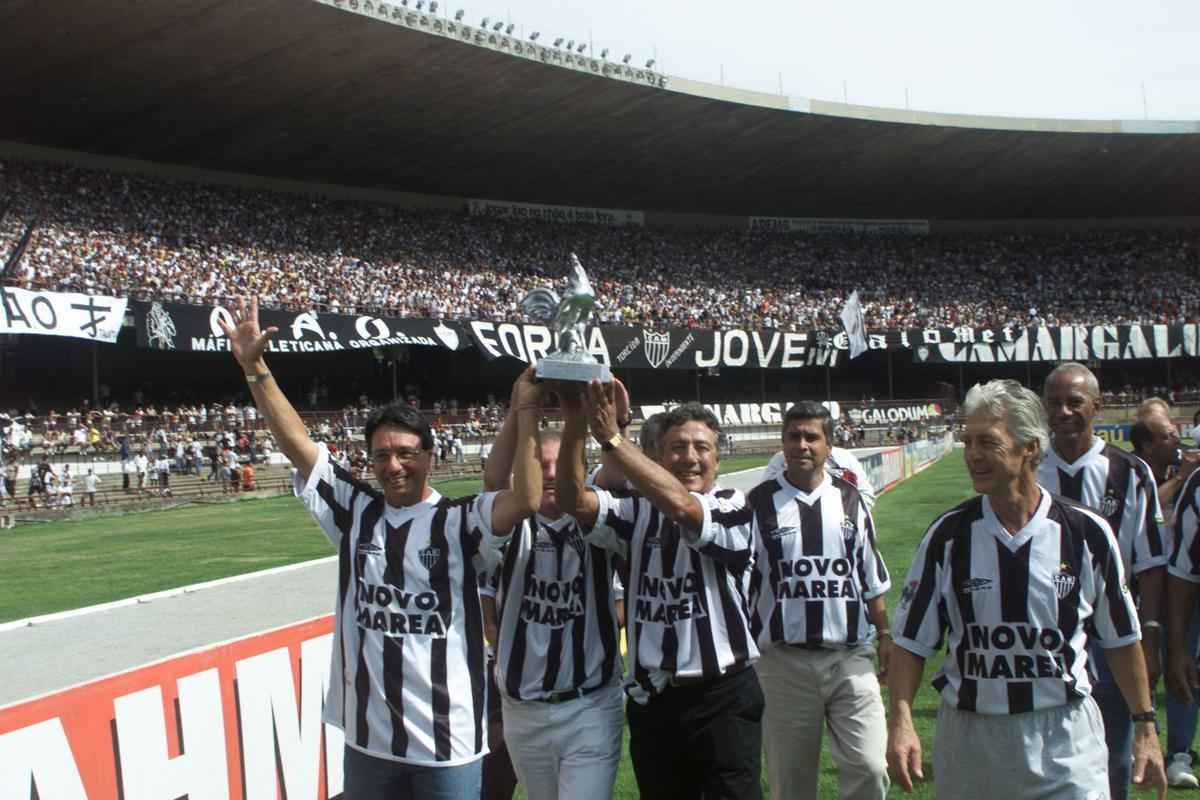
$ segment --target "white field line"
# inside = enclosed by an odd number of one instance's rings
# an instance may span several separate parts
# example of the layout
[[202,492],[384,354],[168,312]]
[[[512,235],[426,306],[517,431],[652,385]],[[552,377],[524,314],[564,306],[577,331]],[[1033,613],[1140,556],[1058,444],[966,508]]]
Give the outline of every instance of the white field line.
[[148,603],[158,600],[210,589],[234,583],[251,580],[301,569],[318,564],[336,561],[337,555],[328,557],[227,577],[99,604],[12,621],[0,624],[0,633],[10,630],[47,623],[133,605]]

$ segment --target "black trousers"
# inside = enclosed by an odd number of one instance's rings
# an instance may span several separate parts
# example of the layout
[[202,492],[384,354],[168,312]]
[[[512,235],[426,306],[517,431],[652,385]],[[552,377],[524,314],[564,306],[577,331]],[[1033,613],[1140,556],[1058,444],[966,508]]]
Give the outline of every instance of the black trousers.
[[630,733],[630,752],[641,798],[652,800],[762,800],[761,768],[763,696],[754,668],[747,668],[735,674],[702,684],[668,688],[644,705],[628,700],[627,711]]

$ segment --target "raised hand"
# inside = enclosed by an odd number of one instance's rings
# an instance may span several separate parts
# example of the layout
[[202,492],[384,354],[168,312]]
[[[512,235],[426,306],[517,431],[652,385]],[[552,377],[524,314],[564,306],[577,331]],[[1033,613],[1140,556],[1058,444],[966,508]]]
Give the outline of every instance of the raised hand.
[[235,320],[235,327],[230,327],[222,317],[218,317],[218,323],[230,342],[231,351],[234,357],[248,374],[260,367],[264,368],[263,355],[270,339],[279,329],[273,325],[264,331],[260,330],[258,315],[258,304],[257,297],[252,297],[248,307],[244,296],[238,300],[238,306],[230,312]]

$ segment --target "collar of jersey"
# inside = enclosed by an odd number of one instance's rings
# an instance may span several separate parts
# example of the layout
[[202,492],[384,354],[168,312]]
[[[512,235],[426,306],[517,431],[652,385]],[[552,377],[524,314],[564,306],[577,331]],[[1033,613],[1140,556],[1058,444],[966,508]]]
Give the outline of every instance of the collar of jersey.
[[412,516],[425,512],[435,507],[442,497],[436,489],[430,488],[430,494],[423,500],[415,504],[408,506],[398,507],[385,503],[387,513],[394,517],[397,516],[403,517]]
[[794,498],[810,506],[817,501],[825,489],[832,484],[832,479],[827,470],[823,472],[822,480],[812,492],[808,492],[793,484],[787,476],[785,471],[780,477],[781,484],[784,486],[785,490],[794,495]]
[[1040,496],[1039,503],[1032,517],[1020,530],[1010,536],[996,515],[987,496],[983,495],[983,518],[990,532],[1007,547],[1014,551],[1019,549],[1042,528],[1042,523],[1047,517],[1050,505],[1050,493],[1038,485]]
[[1068,463],[1061,456],[1052,446],[1048,455],[1056,466],[1061,468],[1069,474],[1073,474],[1084,467],[1089,460],[1098,455],[1103,449],[1106,444],[1104,440],[1097,436],[1093,436],[1093,442],[1090,448],[1081,456],[1076,461]]

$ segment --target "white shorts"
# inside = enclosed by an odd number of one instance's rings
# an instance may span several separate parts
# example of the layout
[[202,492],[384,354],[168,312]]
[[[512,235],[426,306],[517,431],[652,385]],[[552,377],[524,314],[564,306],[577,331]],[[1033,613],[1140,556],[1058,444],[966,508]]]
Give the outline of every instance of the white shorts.
[[936,795],[940,798],[971,798],[975,800],[1017,800],[1051,798],[1058,800],[1107,800],[1109,792],[1104,724],[1094,700],[1090,697],[1053,708],[1012,715],[988,715],[958,710],[943,702],[939,708],[933,749]]

